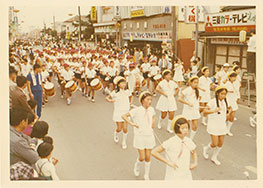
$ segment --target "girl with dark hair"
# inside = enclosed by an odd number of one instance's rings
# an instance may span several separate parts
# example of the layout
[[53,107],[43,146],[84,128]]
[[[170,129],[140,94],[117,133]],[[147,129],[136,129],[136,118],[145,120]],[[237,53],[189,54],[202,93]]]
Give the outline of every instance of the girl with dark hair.
[[122,148],[125,149],[127,148],[127,144],[126,143],[128,131],[126,122],[123,120],[121,116],[129,112],[130,107],[130,103],[132,95],[128,89],[126,89],[126,81],[123,77],[119,76],[118,76],[114,79],[114,83],[116,84],[116,89],[109,94],[106,98],[106,102],[114,103],[113,120],[115,122],[116,122],[117,127],[114,133],[114,139],[115,143],[118,143],[119,139],[119,134],[122,130],[123,132]]
[[225,86],[227,89],[228,90],[226,98],[229,103],[229,105],[232,109],[230,116],[227,122],[228,128],[228,134],[229,136],[233,136],[233,135],[230,131],[233,124],[234,118],[235,118],[235,114],[238,109],[238,106],[237,101],[238,95],[235,86],[235,82],[237,78],[237,74],[233,71],[228,74],[228,80],[225,85]]
[[172,79],[172,74],[171,70],[167,69],[165,70],[164,70],[162,74],[164,79],[159,83],[156,89],[157,92],[161,94],[161,95],[157,103],[156,108],[157,109],[161,111],[161,115],[159,119],[158,126],[159,129],[161,129],[162,123],[167,115],[168,112],[168,119],[167,130],[169,133],[173,133],[173,132],[170,125],[172,120],[174,116],[175,111],[177,110],[177,106],[175,98],[179,91],[178,86]]
[[[133,145],[138,151],[139,155],[135,163],[134,170],[134,172],[135,176],[139,176],[140,172],[140,168],[141,164],[145,161],[145,171],[144,178],[145,180],[149,180],[150,165],[151,164],[150,160],[152,147],[153,148],[155,145],[155,138],[153,132],[154,125],[155,119],[155,111],[153,107],[151,107],[152,103],[152,96],[150,92],[146,91],[145,91],[140,94],[139,99],[141,106],[137,107],[133,109],[121,117],[129,124],[133,126],[134,126],[134,140]],[[128,118],[131,117],[132,121]]]
[[[203,75],[199,78],[199,82],[200,98],[201,96],[200,103],[200,113],[202,113],[207,104],[210,100],[211,99],[210,94],[210,90],[212,86],[212,81],[209,76],[210,72],[208,67],[203,67],[201,70],[201,71]],[[202,117],[202,124],[206,126],[207,125],[206,120],[206,118],[203,114]]]
[[176,58],[174,62],[174,75],[173,79],[178,85],[180,91],[181,91],[183,80],[184,82],[184,79],[183,75],[184,71],[183,62],[180,62],[182,61],[178,58]]
[[208,108],[205,109],[204,112],[205,115],[208,115],[208,122],[207,131],[210,135],[211,137],[211,141],[208,145],[203,147],[203,155],[205,159],[208,159],[209,157],[208,153],[211,148],[213,150],[213,154],[211,158],[211,160],[217,165],[221,165],[220,161],[218,161],[217,157],[222,148],[223,143],[224,141],[224,137],[228,132],[227,126],[226,123],[227,117],[231,109],[228,106],[228,104],[226,98],[227,92],[227,88],[223,86],[220,86],[216,88],[215,94],[215,98],[211,100],[208,104]]
[[200,99],[198,87],[199,81],[199,77],[197,76],[193,76],[188,80],[189,84],[189,87],[188,87],[181,92],[183,93],[179,96],[178,101],[184,104],[182,115],[183,115],[188,119],[189,123],[192,122],[192,125],[190,133],[190,138],[193,139],[196,133],[198,125],[198,119],[200,118],[199,105],[199,101]]
[[237,94],[237,105],[239,102],[240,97],[240,93],[241,81],[242,81],[240,75],[239,75],[241,71],[240,67],[237,65],[233,67],[233,70],[237,75],[236,81],[234,83],[235,90]]
[[[171,128],[175,133],[176,135],[165,141],[159,146],[153,149],[152,153],[153,157],[166,164],[166,169],[165,180],[192,180],[192,176],[191,171],[197,167],[197,155],[195,150],[196,146],[194,142],[189,138],[187,137],[190,127],[188,120],[182,115],[177,115],[173,120],[171,124]],[[166,153],[166,158],[161,155],[162,151]],[[193,160],[193,164],[190,164],[190,156]]]
[[37,144],[36,148],[38,148],[38,147],[43,141],[44,135],[45,137],[48,133],[49,126],[47,122],[43,121],[37,121],[34,125],[32,129],[31,136],[30,134],[31,138],[36,138],[37,140]]

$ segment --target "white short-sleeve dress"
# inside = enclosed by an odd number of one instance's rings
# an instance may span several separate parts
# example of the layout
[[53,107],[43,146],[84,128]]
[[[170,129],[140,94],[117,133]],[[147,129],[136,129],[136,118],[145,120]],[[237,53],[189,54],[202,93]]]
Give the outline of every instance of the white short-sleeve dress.
[[175,71],[173,79],[175,81],[184,81],[183,72],[183,67],[184,69],[183,65],[179,64],[176,64],[174,69]]
[[176,135],[169,139],[164,142],[163,141],[162,147],[165,149],[166,153],[166,159],[171,162],[177,165],[179,167],[175,170],[171,167],[167,165],[166,168],[165,180],[192,180],[192,174],[190,168],[190,161],[191,153],[196,147],[195,143],[189,138],[185,136],[183,140]]
[[137,149],[143,150],[144,149],[152,149],[155,145],[156,144],[154,134],[153,135],[152,122],[153,116],[155,115],[155,111],[153,107],[149,107],[147,110],[143,107],[141,106],[133,109],[129,112],[134,123],[140,127],[138,128],[134,127],[134,135],[133,146]]
[[183,108],[182,115],[186,117],[187,120],[193,120],[198,119],[202,116],[200,116],[199,107],[199,99],[196,98],[196,94],[194,89],[190,86],[188,87],[182,91],[182,93],[184,96],[184,100],[192,104],[193,106],[194,107],[190,107],[189,105],[184,104]]
[[[228,132],[227,126],[226,124],[227,106],[225,100],[220,101],[219,99],[218,102],[220,109],[221,107],[220,114],[216,113],[210,114],[208,115],[208,119],[207,132],[211,135],[218,136],[222,135],[226,135]],[[210,110],[215,110],[217,107],[216,99],[214,97],[208,104],[208,108],[209,106]]]
[[228,102],[230,103],[227,105],[231,106],[233,111],[234,111],[238,110],[237,99],[237,92],[236,94],[234,83],[232,83],[229,81],[227,81],[225,85],[225,87],[226,87],[228,91],[232,91],[235,93],[230,93],[228,92],[226,97]]
[[177,104],[174,95],[177,87],[179,86],[172,80],[168,81],[164,79],[159,84],[159,85],[165,94],[166,93],[168,96],[168,98],[162,95],[160,97],[157,103],[156,108],[157,109],[163,112],[171,111],[169,112],[176,111],[177,109]]
[[131,96],[131,92],[128,90],[123,90],[121,89],[117,94],[115,90],[110,93],[110,97],[111,96],[113,100],[115,100],[114,104],[113,119],[114,122],[124,122],[124,121],[121,116],[129,112],[130,106],[129,100],[129,96]]
[[199,79],[199,86],[200,88],[205,90],[205,92],[204,92],[201,90],[199,90],[200,96],[201,97],[200,102],[204,103],[208,103],[211,99],[210,92],[210,86],[212,82],[210,78],[209,77],[201,76]]

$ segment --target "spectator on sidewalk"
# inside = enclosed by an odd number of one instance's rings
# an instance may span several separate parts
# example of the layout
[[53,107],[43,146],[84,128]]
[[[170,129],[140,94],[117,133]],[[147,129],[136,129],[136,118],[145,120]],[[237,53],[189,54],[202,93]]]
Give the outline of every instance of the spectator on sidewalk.
[[33,72],[30,72],[27,76],[28,84],[28,88],[29,94],[31,99],[33,99],[37,101],[37,115],[40,119],[41,116],[42,106],[43,90],[42,77],[40,73],[41,71],[41,67],[40,65],[36,63],[33,67]]
[[14,164],[20,161],[22,161],[31,165],[31,166],[35,164],[38,160],[39,158],[38,153],[33,149],[36,145],[36,141],[32,139],[26,135],[21,132],[27,127],[28,123],[28,113],[26,110],[22,109],[12,109],[10,113],[10,161],[10,165]]
[[12,99],[11,95],[12,93],[15,89],[17,85],[16,84],[16,78],[17,74],[15,69],[13,68],[15,67],[9,66],[9,109],[11,109],[12,105]]

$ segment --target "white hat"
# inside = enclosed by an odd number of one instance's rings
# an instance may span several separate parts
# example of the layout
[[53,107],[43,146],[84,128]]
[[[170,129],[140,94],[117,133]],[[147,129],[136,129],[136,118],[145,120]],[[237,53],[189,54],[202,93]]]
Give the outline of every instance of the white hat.
[[227,63],[226,63],[222,66],[224,67],[228,67],[231,66]]

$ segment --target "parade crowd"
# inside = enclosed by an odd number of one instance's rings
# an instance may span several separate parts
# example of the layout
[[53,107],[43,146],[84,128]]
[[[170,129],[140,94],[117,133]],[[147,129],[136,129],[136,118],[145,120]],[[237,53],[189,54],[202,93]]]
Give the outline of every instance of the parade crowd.
[[[150,180],[149,176],[152,156],[167,165],[165,180],[192,179],[191,171],[197,167],[197,161],[196,146],[194,138],[198,129],[198,121],[201,117],[201,123],[207,127],[207,131],[212,140],[203,147],[203,157],[208,160],[210,151],[212,152],[211,160],[216,165],[221,165],[218,157],[223,145],[225,135],[232,136],[231,127],[233,126],[240,96],[240,89],[241,83],[239,62],[235,61],[231,65],[224,62],[222,67],[218,66],[215,74],[211,75],[207,66],[201,67],[201,59],[193,54],[189,70],[184,70],[184,63],[177,57],[166,51],[159,54],[124,47],[118,48],[114,46],[97,46],[93,48],[85,44],[56,42],[41,40],[18,40],[9,48],[9,81],[10,103],[10,170],[11,180],[59,180],[55,167],[59,160],[52,156],[54,146],[53,139],[48,135],[49,123],[41,119],[42,108],[50,102],[48,99],[56,95],[60,95],[61,100],[65,100],[65,105],[70,106],[74,93],[79,92],[90,101],[90,105],[96,102],[96,94],[101,91],[105,96],[106,101],[114,104],[113,121],[117,123],[113,135],[113,139],[117,144],[122,136],[122,149],[127,149],[128,125],[133,126],[133,146],[138,152],[138,157],[134,165],[134,175],[139,177],[141,167],[144,162],[145,169],[144,180]],[[155,121],[158,129],[165,127],[168,132],[175,135],[156,147]],[[176,113],[178,102],[183,104],[182,114]],[[152,97],[158,97],[157,106],[152,106]],[[133,101],[139,99],[141,106],[134,106]],[[160,116],[156,117],[156,110],[160,111]],[[54,92],[58,86],[60,93]],[[165,157],[161,154],[165,152]]]

